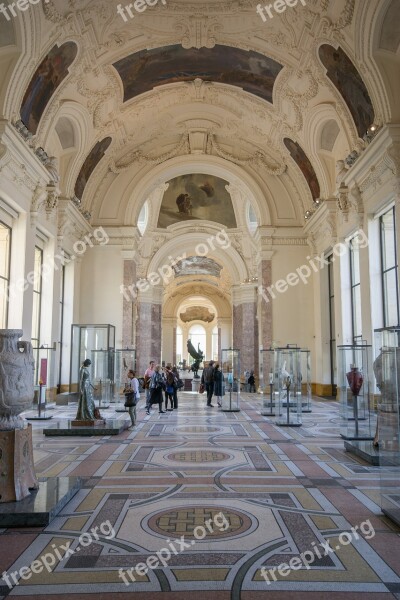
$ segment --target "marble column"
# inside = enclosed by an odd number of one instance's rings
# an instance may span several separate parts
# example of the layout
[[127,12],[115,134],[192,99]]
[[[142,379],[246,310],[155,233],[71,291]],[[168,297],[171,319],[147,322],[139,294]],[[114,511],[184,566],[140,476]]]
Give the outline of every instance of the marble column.
[[[265,290],[272,285],[272,259],[264,259],[260,261],[259,268],[259,307],[258,314],[259,338],[260,348],[267,349],[271,347],[273,338],[273,313],[272,315],[273,305],[271,299]],[[262,289],[260,291],[260,285]]]
[[258,372],[259,339],[257,317],[257,298],[255,285],[233,286],[233,347],[241,350],[241,371],[252,370]]
[[139,291],[137,306],[136,335],[137,369],[140,376],[144,373],[148,366],[150,360],[153,360],[161,365],[162,332],[162,288],[156,287],[152,287],[144,292]]
[[[137,306],[137,300],[135,296],[128,291],[127,295],[123,295],[123,302],[122,341],[122,348],[135,348],[135,324],[134,319]],[[130,287],[136,283],[136,264],[134,260],[134,251],[124,250],[121,253],[123,260],[123,282],[125,290],[129,290]]]

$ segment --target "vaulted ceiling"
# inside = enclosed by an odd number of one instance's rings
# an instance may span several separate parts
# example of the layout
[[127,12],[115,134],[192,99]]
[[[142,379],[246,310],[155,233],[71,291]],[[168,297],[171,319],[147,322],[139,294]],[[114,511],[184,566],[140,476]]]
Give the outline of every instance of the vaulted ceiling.
[[180,167],[200,173],[218,166],[218,175],[238,187],[258,211],[261,225],[301,227],[304,215],[317,197],[328,198],[335,192],[335,164],[354,150],[362,152],[366,145],[361,132],[373,123],[379,126],[399,119],[399,34],[393,23],[399,16],[399,0],[308,0],[264,22],[256,12],[256,3],[246,0],[223,1],[167,0],[125,21],[118,14],[115,0],[51,0],[31,7],[9,23],[0,16],[0,68],[2,85],[0,103],[2,118],[16,121],[21,118],[33,135],[30,144],[41,147],[58,158],[63,196],[79,198],[82,208],[91,212],[93,222],[109,225],[132,225],[132,219],[157,186],[180,174]]

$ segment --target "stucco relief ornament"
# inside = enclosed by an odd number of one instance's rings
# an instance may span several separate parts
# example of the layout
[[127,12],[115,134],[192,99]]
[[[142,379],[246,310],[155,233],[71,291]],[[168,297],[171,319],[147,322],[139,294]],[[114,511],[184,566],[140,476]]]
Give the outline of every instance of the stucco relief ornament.
[[349,188],[342,183],[339,188],[338,193],[337,204],[339,209],[343,215],[344,221],[347,222],[350,209],[349,194]]

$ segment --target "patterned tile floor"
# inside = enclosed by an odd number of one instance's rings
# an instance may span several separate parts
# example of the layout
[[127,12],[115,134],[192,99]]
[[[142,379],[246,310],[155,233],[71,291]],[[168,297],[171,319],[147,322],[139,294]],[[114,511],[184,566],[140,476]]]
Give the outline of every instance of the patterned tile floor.
[[[45,438],[41,430],[73,415],[74,409],[59,407],[52,422],[34,423],[35,464],[39,477],[78,475],[85,481],[81,490],[51,524],[43,530],[0,530],[0,572],[24,574],[12,589],[0,579],[0,598],[42,598],[48,600],[67,597],[84,600],[139,599],[168,598],[174,600],[203,600],[321,600],[400,599],[400,529],[380,513],[379,470],[345,452],[339,433],[338,404],[314,399],[312,414],[303,415],[303,426],[298,429],[282,429],[273,424],[274,419],[260,416],[261,396],[243,395],[241,413],[228,413],[206,407],[204,397],[188,393],[180,395],[178,411],[146,417],[143,406],[138,411],[138,425],[117,437],[89,438]],[[148,572],[138,564],[148,561],[152,568]],[[292,569],[277,569],[292,560]],[[20,571],[22,567],[32,567],[31,572]],[[112,526],[115,537],[107,536]]]

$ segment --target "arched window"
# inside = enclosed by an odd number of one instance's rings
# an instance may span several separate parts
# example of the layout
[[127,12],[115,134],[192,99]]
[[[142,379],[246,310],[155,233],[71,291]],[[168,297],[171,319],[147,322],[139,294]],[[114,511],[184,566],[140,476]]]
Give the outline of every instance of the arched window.
[[143,236],[147,227],[148,221],[148,202],[146,201],[142,207],[141,211],[138,218],[137,226],[139,230],[141,235]]

